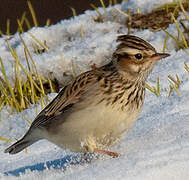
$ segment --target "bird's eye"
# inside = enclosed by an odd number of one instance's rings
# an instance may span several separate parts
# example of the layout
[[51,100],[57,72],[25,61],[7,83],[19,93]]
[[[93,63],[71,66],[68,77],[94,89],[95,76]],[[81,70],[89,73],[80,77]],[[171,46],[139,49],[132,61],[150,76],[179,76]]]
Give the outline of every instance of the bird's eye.
[[138,53],[134,55],[137,60],[141,60],[143,57],[141,53]]

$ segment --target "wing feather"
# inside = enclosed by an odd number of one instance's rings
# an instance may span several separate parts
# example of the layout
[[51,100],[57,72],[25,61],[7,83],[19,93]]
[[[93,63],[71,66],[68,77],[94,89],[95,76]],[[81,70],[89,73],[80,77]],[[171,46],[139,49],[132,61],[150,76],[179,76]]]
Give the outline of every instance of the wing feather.
[[97,79],[94,72],[93,71],[89,71],[80,75],[73,81],[62,89],[56,97],[42,110],[33,122],[30,128],[42,126],[43,127],[47,123],[54,118],[55,118],[62,113],[69,110],[76,103],[77,103],[82,96],[86,92],[88,88],[91,84],[93,82]]

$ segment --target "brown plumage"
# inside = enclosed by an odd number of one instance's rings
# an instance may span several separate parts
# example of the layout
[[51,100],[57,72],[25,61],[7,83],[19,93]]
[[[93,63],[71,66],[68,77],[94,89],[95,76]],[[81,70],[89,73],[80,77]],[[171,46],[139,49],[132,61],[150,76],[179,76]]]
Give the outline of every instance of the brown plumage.
[[23,138],[5,150],[6,153],[14,154],[19,152],[28,146],[41,139],[46,139],[54,143],[63,148],[67,148],[75,152],[98,152],[107,154],[113,156],[117,156],[117,153],[107,151],[103,149],[110,146],[120,139],[124,132],[127,132],[132,126],[137,119],[143,104],[145,93],[145,82],[154,65],[160,59],[168,56],[168,54],[156,52],[155,48],[145,41],[138,37],[129,35],[122,35],[117,38],[119,43],[110,63],[104,66],[100,67],[93,66],[91,71],[83,73],[77,77],[60,91],[60,92],[55,98],[45,109],[40,112]]

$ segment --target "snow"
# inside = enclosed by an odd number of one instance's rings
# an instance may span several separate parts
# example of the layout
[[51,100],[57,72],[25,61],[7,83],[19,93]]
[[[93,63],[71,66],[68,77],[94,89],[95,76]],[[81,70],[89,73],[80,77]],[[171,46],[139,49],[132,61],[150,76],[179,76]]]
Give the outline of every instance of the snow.
[[[113,159],[106,156],[89,154],[90,163],[86,163],[82,154],[73,153],[67,150],[61,149],[43,139],[29,147],[27,153],[23,151],[15,155],[4,154],[3,150],[13,142],[9,142],[0,141],[0,179],[33,179],[37,180],[50,179],[56,180],[63,179],[102,179],[157,180],[173,180],[188,179],[189,175],[189,102],[189,74],[184,68],[184,62],[188,62],[188,56],[184,50],[176,51],[176,43],[169,37],[166,52],[170,52],[171,56],[161,61],[154,69],[148,80],[149,84],[156,86],[154,81],[160,76],[161,95],[157,97],[147,90],[146,97],[142,113],[132,129],[126,134],[121,142],[110,149],[119,153],[120,157]],[[32,48],[34,41],[27,32],[21,35],[29,48],[41,75],[45,76],[49,76],[51,71],[59,81],[63,83],[69,79],[73,74],[72,63],[76,64],[82,71],[86,71],[94,63],[98,65],[103,65],[109,61],[116,46],[116,38],[118,34],[126,33],[123,15],[120,15],[113,7],[109,7],[105,13],[101,7],[100,11],[107,21],[100,23],[92,22],[92,17],[97,17],[97,13],[93,11],[88,11],[84,14],[68,20],[64,20],[57,24],[49,27],[38,28],[34,28],[29,32],[42,41],[46,40],[50,50],[42,54],[35,54]],[[25,119],[25,116],[32,121],[41,109],[40,102],[19,113],[9,114],[9,107],[5,107],[0,113],[0,137],[8,138],[14,141],[22,136],[27,130],[29,125]],[[146,40],[154,46],[157,50],[161,52],[163,48],[163,44],[166,34],[161,31],[157,32],[132,30],[132,33]],[[171,0],[157,1],[147,0],[145,1],[133,0],[134,1],[115,6],[122,9],[130,8],[135,12],[137,7],[140,7],[142,12],[149,12],[154,8]],[[6,72],[10,80],[14,81],[13,65],[14,61],[7,47],[5,40],[7,37],[0,38],[0,53],[6,69]],[[175,77],[176,73],[181,80],[181,86],[178,90],[182,93],[180,98],[174,90],[170,99],[167,98],[169,86],[167,78],[168,75]],[[23,47],[18,34],[15,34],[9,42],[15,48],[22,63],[25,66]],[[174,35],[178,35],[175,25],[170,25],[167,31]],[[118,22],[113,22],[111,12],[113,11],[118,14]],[[66,72],[70,77],[63,77],[63,72]],[[51,100],[56,94],[48,94]],[[85,37],[80,36],[82,31]]]

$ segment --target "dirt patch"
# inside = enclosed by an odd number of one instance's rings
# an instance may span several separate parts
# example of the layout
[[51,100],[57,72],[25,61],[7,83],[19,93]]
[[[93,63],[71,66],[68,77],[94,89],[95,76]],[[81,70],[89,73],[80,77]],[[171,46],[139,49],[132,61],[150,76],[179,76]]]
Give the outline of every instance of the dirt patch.
[[[179,15],[179,12],[182,12],[178,3],[176,4],[175,2],[175,4],[171,6],[171,4],[161,8],[155,10],[150,13],[144,14],[131,14],[130,22],[127,22],[127,27],[128,25],[132,28],[143,29],[149,29],[153,31],[158,31],[162,29],[163,28],[167,28],[171,23],[172,25],[173,21],[171,17],[171,13],[173,13],[175,18],[177,19]],[[186,12],[187,11],[189,10],[189,1],[184,3],[183,2],[183,6]]]

